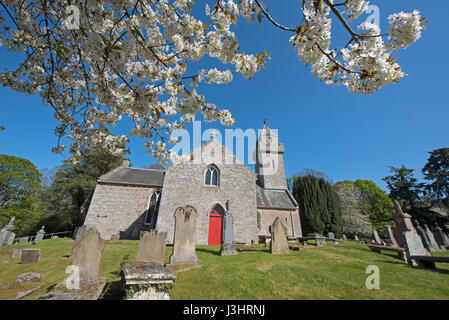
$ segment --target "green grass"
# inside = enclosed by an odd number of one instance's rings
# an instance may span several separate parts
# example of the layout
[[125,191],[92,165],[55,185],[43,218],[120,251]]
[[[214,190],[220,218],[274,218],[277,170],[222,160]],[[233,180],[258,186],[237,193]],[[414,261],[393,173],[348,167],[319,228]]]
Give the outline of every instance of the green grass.
[[[345,241],[338,246],[316,247],[299,251],[292,251],[285,255],[271,255],[268,250],[249,252],[242,252],[234,256],[219,256],[219,246],[197,246],[197,256],[204,266],[183,272],[177,274],[176,285],[171,291],[171,299],[398,299],[449,299],[449,264],[437,264],[438,270],[412,268],[392,254],[379,254],[371,252],[366,246],[352,241]],[[45,293],[55,284],[66,278],[65,268],[70,264],[69,255],[73,244],[63,239],[41,240],[37,245],[23,244],[0,248],[0,283],[13,282],[18,274],[32,271],[42,273],[43,289],[23,299],[35,299]],[[120,263],[126,260],[135,261],[138,241],[121,240],[119,241],[107,241],[102,259],[101,275],[108,278],[112,288],[118,285],[120,278]],[[19,260],[10,258],[11,249],[21,249],[30,247],[42,248],[40,263],[21,265]],[[365,272],[367,265],[377,265],[380,270],[380,290],[366,290],[365,281],[368,276]],[[166,261],[167,263],[173,247],[167,246]],[[1,262],[7,258],[9,262]]]

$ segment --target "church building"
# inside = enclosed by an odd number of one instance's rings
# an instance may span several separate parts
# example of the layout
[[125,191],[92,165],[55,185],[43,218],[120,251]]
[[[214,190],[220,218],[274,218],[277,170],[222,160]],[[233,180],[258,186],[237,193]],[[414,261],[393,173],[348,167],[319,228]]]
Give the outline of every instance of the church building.
[[[197,245],[220,245],[222,237],[222,224],[226,201],[230,200],[230,211],[234,218],[234,235],[236,243],[248,244],[258,243],[261,238],[270,235],[269,227],[277,217],[281,218],[290,239],[302,236],[298,205],[287,187],[283,158],[284,145],[277,142],[277,136],[265,125],[257,139],[255,173],[214,137],[190,153],[190,161],[174,163],[166,167],[154,165],[147,169],[129,168],[129,161],[99,178],[84,223],[93,226],[100,232],[103,239],[138,239],[140,232],[155,229],[167,233],[167,243],[173,243],[175,222],[174,213],[177,208],[189,205],[198,211],[197,228]],[[275,138],[277,148],[266,148],[268,142]]]

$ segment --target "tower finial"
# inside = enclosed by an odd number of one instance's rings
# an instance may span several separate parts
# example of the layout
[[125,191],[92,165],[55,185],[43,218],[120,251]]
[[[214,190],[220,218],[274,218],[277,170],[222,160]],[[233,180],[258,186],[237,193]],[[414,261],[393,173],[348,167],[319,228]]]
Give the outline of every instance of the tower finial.
[[267,124],[267,120],[269,119],[264,119],[264,126],[268,125]]

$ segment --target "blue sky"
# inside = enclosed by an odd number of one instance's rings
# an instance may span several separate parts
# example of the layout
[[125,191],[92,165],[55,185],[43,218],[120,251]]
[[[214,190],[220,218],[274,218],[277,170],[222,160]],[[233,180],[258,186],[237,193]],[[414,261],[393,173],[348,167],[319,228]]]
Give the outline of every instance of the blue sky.
[[[239,21],[236,31],[242,50],[248,53],[260,52],[266,49],[272,52],[272,61],[250,81],[238,76],[228,85],[205,86],[199,91],[219,107],[230,109],[237,121],[233,128],[261,128],[266,117],[269,127],[279,130],[280,141],[286,146],[285,163],[287,177],[305,168],[311,168],[326,173],[334,182],[346,179],[370,179],[385,189],[385,183],[380,179],[389,174],[387,166],[405,166],[415,169],[417,178],[422,178],[420,171],[426,162],[429,151],[443,147],[449,147],[449,101],[447,95],[449,88],[449,65],[447,61],[449,51],[447,18],[449,13],[449,3],[444,1],[401,0],[391,1],[370,1],[380,8],[382,30],[386,31],[386,21],[388,14],[419,9],[430,21],[420,40],[405,50],[400,51],[398,61],[409,76],[403,79],[400,84],[388,86],[370,96],[349,94],[344,87],[332,87],[324,84],[310,74],[310,70],[297,57],[288,40],[292,34],[276,28],[267,22],[250,24],[245,21]],[[6,126],[6,130],[0,133],[0,152],[29,159],[40,168],[51,168],[62,163],[63,157],[50,152],[57,141],[53,133],[56,122],[50,109],[42,105],[40,96],[28,96],[0,87],[0,125]],[[300,17],[299,0],[266,0],[265,3],[273,17],[282,24],[292,27],[297,25]],[[131,152],[130,158],[134,167],[140,167],[156,162],[146,154],[141,140],[133,139],[130,144]],[[14,67],[19,61],[17,56],[0,47],[1,69]],[[348,40],[346,34],[337,27],[336,45]],[[212,124],[203,124],[203,129],[214,127],[222,132],[225,128],[217,122]],[[357,20],[360,24],[369,15],[364,15]],[[196,1],[198,5],[203,5],[204,1]]]

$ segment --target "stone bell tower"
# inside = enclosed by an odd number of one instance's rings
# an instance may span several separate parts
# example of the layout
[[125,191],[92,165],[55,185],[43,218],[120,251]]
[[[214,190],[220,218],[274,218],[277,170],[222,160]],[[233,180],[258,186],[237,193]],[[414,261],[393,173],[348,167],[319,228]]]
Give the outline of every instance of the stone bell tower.
[[259,185],[265,189],[280,189],[287,190],[287,184],[285,174],[284,162],[283,158],[284,152],[284,144],[279,143],[277,134],[272,130],[265,123],[263,128],[261,131],[257,141],[256,150],[256,163],[255,167]]

